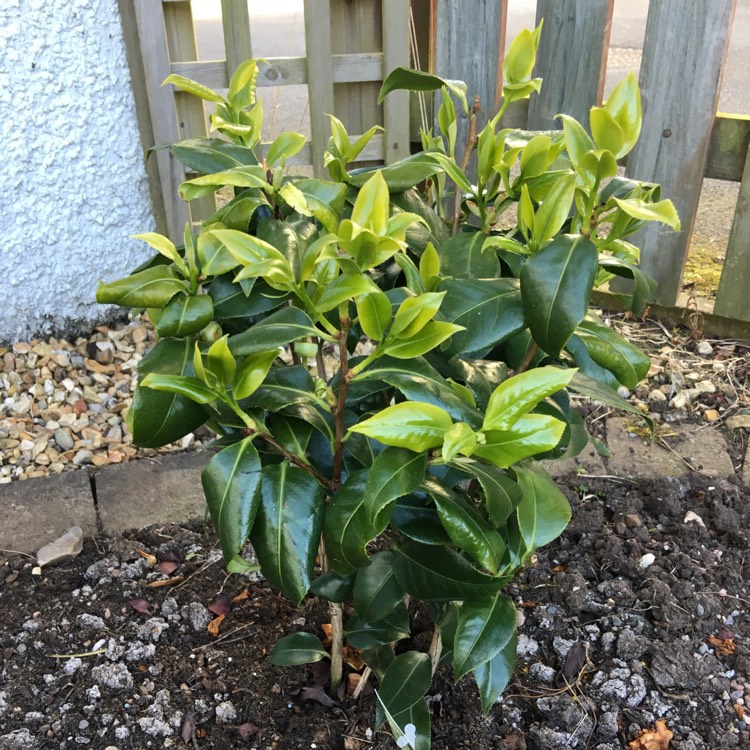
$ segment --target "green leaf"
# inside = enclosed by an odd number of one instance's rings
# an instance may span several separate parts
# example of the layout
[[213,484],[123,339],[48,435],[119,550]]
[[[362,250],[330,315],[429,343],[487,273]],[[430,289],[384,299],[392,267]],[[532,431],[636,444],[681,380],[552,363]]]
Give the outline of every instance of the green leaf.
[[387,524],[387,518],[380,518],[382,512],[391,510],[392,506],[398,498],[408,495],[417,490],[423,481],[427,468],[428,458],[426,453],[417,453],[406,448],[388,447],[377,455],[370,468],[365,487],[365,505],[369,519],[375,525],[380,525],[384,520]]
[[669,200],[663,200],[653,203],[635,198],[624,199],[614,198],[614,202],[628,215],[634,218],[644,221],[657,221],[666,224],[676,231],[680,231],[681,227],[680,221],[673,203]]
[[430,601],[442,601],[484,598],[493,595],[505,585],[503,580],[482,574],[456,552],[449,548],[424,545],[417,542],[409,541],[395,547],[394,572],[398,581],[404,589],[415,598]]
[[289,131],[283,133],[276,138],[270,146],[266,154],[266,161],[269,167],[273,167],[278,163],[289,158],[299,152],[303,147],[306,141],[305,136],[299,133]]
[[624,138],[624,145],[620,152],[615,154],[619,158],[625,156],[634,146],[638,139],[642,123],[641,97],[636,74],[631,71],[624,79],[617,84],[607,99],[604,108],[616,121],[622,130]]
[[519,418],[530,411],[542,401],[563,388],[569,383],[575,373],[575,369],[563,369],[555,367],[541,367],[518,374],[504,381],[493,392],[489,400],[482,430],[505,430],[510,428]]
[[465,114],[470,115],[466,95],[467,87],[464,82],[444,79],[438,76],[418,70],[402,67],[398,67],[391,71],[383,82],[378,97],[379,105],[389,93],[395,90],[422,91],[435,91],[445,86],[461,101]]
[[225,100],[219,94],[197,82],[179,75],[171,74],[163,82],[161,86],[171,84],[190,94],[198,97],[203,100],[223,104]]
[[615,275],[633,280],[633,285],[630,310],[636,315],[640,316],[644,313],[657,286],[657,282],[647,275],[631,263],[612,256],[601,256],[599,263],[600,267]]
[[452,158],[439,152],[432,152],[430,156],[446,173],[461,191],[471,194],[474,188],[468,178]]
[[206,373],[210,376],[213,376],[221,387],[225,387],[233,382],[236,369],[236,361],[229,348],[228,343],[228,335],[224,335],[212,344],[207,351],[204,364]]
[[216,392],[207,387],[202,381],[196,378],[176,375],[166,375],[151,373],[140,382],[142,387],[160,391],[164,391],[188,398],[199,404],[208,404],[217,399]]
[[593,320],[586,320],[581,323],[576,332],[585,345],[590,356],[597,364],[613,373],[619,382],[633,390],[646,375],[651,365],[650,358],[635,346],[604,324]]
[[167,238],[157,233],[151,232],[132,236],[133,239],[145,240],[152,248],[156,249],[159,253],[173,262],[184,276],[189,276],[189,271],[187,265],[174,244]]
[[503,80],[508,84],[517,84],[527,81],[531,75],[536,61],[536,53],[541,32],[542,23],[533,31],[526,29],[522,30],[512,41],[503,60]]
[[382,341],[385,337],[385,332],[391,320],[392,308],[390,301],[383,291],[378,290],[359,296],[356,303],[360,326],[367,337],[378,342]]
[[521,295],[527,323],[536,342],[542,350],[556,357],[586,313],[598,266],[598,254],[595,244],[581,236],[563,235],[553,240],[527,261],[521,272]]
[[339,219],[343,211],[346,197],[346,186],[342,183],[333,182],[310,178],[299,180],[285,184],[280,191],[282,198],[299,213],[316,218],[328,232],[336,232],[338,227]]
[[551,542],[559,536],[567,526],[571,518],[571,510],[569,502],[546,471],[535,461],[514,467],[524,496],[516,509],[519,529],[528,553]]
[[598,148],[609,150],[618,158],[627,152],[625,145],[625,135],[621,127],[612,115],[603,108],[597,107],[592,107],[590,111],[590,126],[593,138]]
[[491,598],[464,602],[461,608],[457,629],[454,640],[454,679],[458,680],[464,675],[491,660],[505,647],[516,632],[517,622],[517,612],[510,598],[498,592]]
[[576,187],[576,175],[572,173],[562,177],[556,181],[544,199],[534,218],[532,239],[538,246],[542,246],[554,237],[559,231],[569,216]]
[[643,419],[650,425],[653,431],[653,421],[630,402],[620,396],[616,391],[592,378],[578,372],[574,377],[569,385],[570,389],[582,395],[611,407],[637,415]]
[[210,174],[227,170],[235,167],[257,165],[257,159],[252,149],[223,139],[215,138],[196,138],[179,141],[170,146],[170,151],[177,159],[191,170],[200,174]]
[[407,448],[413,451],[420,452],[442,445],[444,433],[453,425],[450,416],[445,410],[430,404],[411,402],[403,402],[382,410],[374,416],[350,427],[350,431],[360,433],[391,446]]
[[427,654],[414,651],[410,651],[397,656],[385,672],[378,691],[379,697],[386,709],[394,716],[409,709],[423,697],[429,688],[432,681],[432,671],[431,660]]
[[551,416],[540,414],[528,414],[519,418],[509,429],[502,431],[491,430],[485,433],[485,443],[477,445],[473,454],[485,459],[502,468],[507,468],[527,457],[546,452],[557,446],[565,429],[565,423]]
[[394,337],[407,338],[421,330],[436,314],[446,293],[426,293],[406,298],[398,308],[389,334]]
[[330,502],[326,509],[324,521],[324,534],[326,550],[331,566],[341,572],[346,572],[369,565],[370,561],[365,550],[366,545],[383,531],[384,526],[373,526],[368,517],[365,499],[365,491],[367,470],[360,470],[351,475]]
[[[361,169],[351,174],[348,181],[353,187],[362,187],[375,170],[381,175],[391,193],[391,201],[397,205],[402,204],[398,195],[392,195],[396,193],[401,194],[428,178],[443,170],[430,154],[418,153],[387,166],[383,167]],[[409,210],[401,206],[405,210]]]
[[190,296],[178,295],[171,300],[163,310],[157,322],[156,326],[159,336],[163,338],[170,337],[181,338],[198,333],[213,320],[213,304],[211,298],[207,295]]
[[511,279],[454,279],[441,281],[439,289],[448,293],[441,307],[441,314],[446,321],[463,326],[465,330],[454,334],[446,353],[452,355],[488,350],[521,330],[525,327],[522,301],[517,282]]
[[315,391],[315,384],[308,370],[303,366],[285,366],[272,367],[268,372],[263,383],[249,398],[250,404],[273,411],[299,404],[305,405],[320,406],[321,402]]
[[508,477],[504,472],[494,465],[474,460],[460,459],[451,465],[468,473],[478,480],[483,490],[486,509],[490,519],[496,527],[503,526],[521,499],[522,493],[519,485]]
[[310,633],[299,632],[283,637],[275,644],[269,656],[270,663],[277,666],[291,666],[317,662],[329,656],[319,639]]
[[223,187],[228,186],[250,188],[262,188],[267,187],[265,173],[261,166],[246,166],[236,167],[216,173],[205,175],[183,182],[179,188],[179,196],[186,201],[191,201],[195,199],[212,193]]
[[395,658],[391,647],[386,644],[370,648],[363,651],[361,657],[364,662],[372,671],[379,680],[381,680],[385,672]]
[[254,104],[256,99],[256,84],[259,72],[258,67],[259,60],[253,59],[249,59],[240,64],[233,73],[229,82],[228,97],[237,111]]
[[233,283],[231,274],[218,277],[211,282],[208,292],[214,303],[214,317],[218,322],[231,321],[239,319],[244,319],[271,311],[283,304],[289,297],[288,293],[283,293],[271,288],[262,280],[258,279],[251,282],[251,290],[248,296],[245,292],[241,284]]
[[490,249],[485,250],[484,241],[488,238],[481,232],[475,232],[467,233],[461,232],[440,245],[437,252],[440,263],[440,275],[460,278],[496,278],[499,274],[500,266],[496,254]]
[[564,137],[566,150],[573,166],[577,168],[580,161],[584,154],[597,148],[593,141],[580,123],[576,120],[568,115],[561,114],[556,116],[562,120]]
[[364,295],[383,294],[379,288],[367,274],[352,274],[346,273],[341,275],[334,281],[323,289],[321,296],[315,302],[315,307],[320,312],[327,312],[350,300],[354,300]]
[[227,564],[236,558],[245,543],[252,528],[260,502],[261,474],[261,463],[257,452],[250,438],[245,439],[226,448],[213,456],[202,472],[201,480],[209,510],[220,539],[224,559]]
[[285,307],[267,317],[262,321],[242,333],[230,337],[229,342],[230,350],[236,355],[243,355],[271,350],[308,336],[319,336],[327,339],[328,337],[314,327],[311,320],[302,310],[292,307]]
[[390,525],[407,538],[423,544],[444,546],[450,544],[451,540],[441,522],[435,507],[423,494],[423,493],[409,495],[398,500],[391,513]]
[[260,506],[250,537],[264,576],[298,606],[309,590],[320,539],[325,505],[324,490],[315,478],[303,469],[291,466],[286,461],[278,464],[263,467]]
[[[242,191],[234,198],[222,207],[214,214],[203,222],[203,229],[209,229],[215,225],[221,224],[225,228],[246,232],[254,216],[270,211],[268,202],[259,190],[251,188]],[[202,268],[203,273],[207,275],[216,275],[226,271],[218,271],[215,263],[221,260],[222,264],[226,264],[227,270],[231,270],[239,264],[224,247],[213,262],[207,261]],[[214,242],[206,249],[210,252],[215,253]],[[264,206],[263,211],[256,214],[256,210]],[[200,236],[199,238],[199,256],[200,254]],[[210,237],[209,233],[205,234]]]
[[434,349],[456,333],[462,331],[463,327],[454,324],[441,321],[433,321],[426,324],[419,332],[412,334],[410,338],[387,342],[383,352],[397,359],[411,359],[422,355]]
[[354,574],[345,575],[334,570],[330,570],[311,581],[310,592],[316,595],[337,603],[343,603],[352,595],[354,580]]
[[440,261],[439,256],[433,244],[428,242],[422,254],[419,264],[419,272],[424,286],[428,291],[435,279],[439,277],[440,271]]
[[414,725],[415,729],[415,745],[408,744],[406,747],[415,750],[430,750],[431,746],[431,715],[429,707],[425,699],[421,699],[405,711],[392,715],[391,719],[399,729],[404,729],[410,724]]
[[233,383],[232,391],[235,399],[240,400],[247,398],[261,386],[267,375],[273,362],[279,355],[279,350],[275,349],[269,352],[256,353],[248,355],[237,369]]
[[198,236],[197,245],[197,255],[200,262],[201,273],[207,276],[214,276],[223,274],[235,269],[240,263],[229,251],[223,243],[211,232],[203,232]]
[[163,308],[177,293],[187,291],[187,286],[184,280],[179,277],[171,267],[161,265],[152,267],[116,281],[108,283],[100,282],[96,295],[97,302],[101,304],[116,304],[124,307],[143,308]]
[[289,264],[294,278],[299,281],[301,277],[304,255],[312,240],[319,233],[315,223],[306,220],[290,221],[280,221],[269,218],[259,221],[257,231],[257,237],[270,245],[280,252]]
[[442,449],[442,457],[444,462],[450,462],[458,453],[468,456],[472,455],[477,443],[477,438],[476,434],[466,422],[453,423],[455,424],[445,433]]
[[161,339],[141,361],[138,368],[140,377],[128,415],[128,426],[135,444],[142,447],[153,448],[160,447],[176,440],[191,432],[204,423],[208,415],[202,407],[191,399],[171,392],[158,391],[142,387],[142,378],[150,374],[188,376],[193,373],[192,363],[193,343],[191,339],[167,339]]
[[353,605],[360,618],[366,622],[374,622],[384,619],[403,599],[405,593],[394,577],[393,568],[393,560],[395,553],[391,550],[373,554],[370,566],[359,571],[356,577],[353,592]]
[[410,633],[408,610],[402,601],[382,620],[371,622],[366,622],[355,615],[347,622],[345,635],[349,645],[360,650],[377,648],[388,643],[409,637]]
[[423,483],[423,488],[434,500],[442,524],[454,543],[469,554],[484,569],[496,573],[505,550],[505,545],[500,534],[496,531],[462,498],[435,480],[428,480]]
[[389,190],[380,171],[376,171],[367,181],[360,190],[353,206],[351,216],[351,221],[358,226],[369,230],[378,236],[384,235],[388,229],[389,207]]
[[516,661],[517,641],[517,634],[514,632],[505,647],[489,661],[475,668],[474,675],[479,691],[483,714],[487,715],[492,707],[498,700],[512,677]]

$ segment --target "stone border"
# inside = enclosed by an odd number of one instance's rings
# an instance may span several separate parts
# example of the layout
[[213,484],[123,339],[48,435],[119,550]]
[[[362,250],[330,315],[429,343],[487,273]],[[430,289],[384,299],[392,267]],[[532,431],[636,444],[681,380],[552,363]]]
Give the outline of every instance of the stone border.
[[[88,468],[30,480],[0,485],[0,509],[4,520],[0,527],[0,549],[31,553],[65,533],[72,526],[80,526],[86,536],[112,536],[124,531],[156,524],[181,523],[205,518],[206,508],[199,475],[212,454],[208,449],[139,459],[95,469]],[[668,439],[671,451],[643,438],[635,417],[610,417],[606,423],[607,442],[613,457],[604,460],[590,445],[576,458],[546,463],[546,467],[556,479],[572,479],[582,474],[589,478],[613,476],[643,482],[688,475],[694,469],[704,476],[717,480],[731,479],[750,489],[750,448],[741,469],[732,465],[724,438],[717,430],[696,425],[672,426],[676,434]]]

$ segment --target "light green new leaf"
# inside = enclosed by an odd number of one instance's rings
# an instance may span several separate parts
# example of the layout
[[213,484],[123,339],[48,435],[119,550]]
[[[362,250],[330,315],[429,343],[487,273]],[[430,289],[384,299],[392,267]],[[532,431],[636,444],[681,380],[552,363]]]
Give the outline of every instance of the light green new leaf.
[[205,175],[183,182],[179,188],[180,197],[187,202],[215,192],[221,188],[227,186],[253,188],[262,188],[267,187],[265,173],[261,166],[250,166],[237,167],[209,175]]
[[516,84],[526,82],[531,75],[536,61],[536,53],[542,28],[541,22],[538,27],[531,31],[527,29],[522,30],[512,41],[505,55],[503,62],[503,79],[508,84]]
[[555,236],[568,218],[576,187],[576,175],[572,173],[562,177],[555,183],[547,194],[534,217],[533,224],[532,239],[536,247],[541,247]]
[[270,662],[277,666],[289,666],[313,663],[330,657],[317,637],[309,633],[300,632],[281,638],[274,646],[269,656]]
[[401,304],[394,318],[390,333],[390,337],[409,338],[419,331],[435,316],[445,296],[445,292],[439,293],[425,293],[417,296],[407,297]]
[[461,608],[457,628],[454,639],[454,679],[458,680],[464,675],[492,659],[505,647],[515,633],[517,624],[517,612],[511,599],[498,591],[493,597],[481,600],[464,602]]
[[170,392],[187,398],[199,404],[207,404],[216,400],[217,394],[201,381],[194,377],[175,375],[166,375],[155,373],[149,373],[141,382],[141,387],[150,388],[154,390]]
[[189,276],[189,271],[185,262],[178,251],[175,245],[167,238],[157,233],[151,232],[136,235],[132,235],[132,239],[138,239],[143,240],[162,255],[171,260],[185,277]]
[[226,448],[213,456],[201,474],[201,480],[209,510],[220,539],[224,559],[227,564],[239,557],[239,552],[245,543],[252,528],[260,502],[261,464],[258,454],[249,437]]
[[260,506],[250,534],[250,539],[259,561],[263,575],[298,606],[310,588],[315,560],[318,550],[325,506],[323,487],[306,471],[283,462],[263,467]]
[[623,130],[615,119],[606,109],[598,107],[592,107],[590,114],[590,125],[592,134],[595,142],[598,148],[609,150],[618,158],[624,155],[627,151],[625,144],[625,135]]
[[614,198],[615,203],[627,214],[632,217],[644,221],[657,221],[666,224],[676,231],[680,231],[681,224],[675,208],[672,202],[667,199],[652,203],[633,198],[629,199],[622,199]]
[[488,403],[482,430],[505,430],[511,428],[518,418],[532,410],[539,403],[564,387],[569,383],[576,371],[575,369],[563,369],[549,366],[532,369],[509,378],[501,383],[493,392]]
[[205,371],[209,376],[213,376],[221,387],[225,387],[233,382],[236,369],[236,361],[229,348],[228,343],[229,334],[226,334],[211,345],[206,353],[204,364]]
[[463,422],[453,423],[451,428],[445,434],[442,449],[442,457],[445,462],[452,460],[459,453],[466,456],[471,456],[477,444],[477,438],[476,434],[468,424]]
[[353,206],[351,216],[351,221],[358,226],[369,230],[378,236],[382,236],[387,232],[389,215],[389,191],[386,183],[381,173],[377,171],[367,181],[360,190]]
[[236,371],[232,388],[234,398],[239,401],[248,397],[260,387],[265,379],[271,366],[280,353],[280,349],[274,349],[269,352],[260,352],[247,355]]
[[445,410],[427,403],[403,402],[384,409],[375,415],[349,428],[351,432],[358,432],[390,446],[407,448],[413,451],[420,452],[442,445],[444,435],[452,424],[451,417]]
[[525,458],[546,452],[557,446],[565,430],[565,423],[548,415],[536,414],[527,414],[518,419],[509,429],[502,431],[491,430],[485,433],[485,443],[477,445],[473,454],[487,460],[501,468],[507,468]]
[[631,71],[613,90],[607,99],[604,108],[615,120],[622,130],[624,137],[623,149],[615,155],[620,158],[627,154],[633,148],[639,137],[642,121],[641,97],[636,74]]
[[379,290],[359,296],[356,302],[360,325],[366,336],[377,343],[384,340],[386,330],[391,320],[392,312],[392,304],[384,292]]
[[456,333],[465,330],[462,326],[440,321],[430,321],[420,331],[412,335],[407,339],[399,338],[394,341],[387,341],[383,352],[397,359],[411,359],[422,355],[434,349]]
[[171,74],[163,81],[162,85],[172,84],[184,91],[206,101],[209,101],[222,104],[225,100],[219,94],[207,87],[197,82],[179,75]]
[[556,539],[566,529],[571,517],[571,510],[569,502],[546,471],[535,461],[514,467],[523,493],[523,497],[516,510],[519,529],[528,554]]
[[350,300],[355,300],[363,295],[384,294],[369,276],[365,274],[352,274],[346,273],[341,275],[329,285],[324,288],[320,297],[315,300],[315,307],[320,312],[327,312]]
[[577,169],[580,161],[584,154],[595,149],[596,145],[580,123],[576,120],[568,115],[561,114],[556,116],[562,120],[565,145],[566,150],[573,166]]
[[270,146],[266,155],[266,161],[269,167],[273,167],[278,163],[291,157],[300,151],[304,145],[306,140],[304,135],[290,131],[283,133],[276,138]]

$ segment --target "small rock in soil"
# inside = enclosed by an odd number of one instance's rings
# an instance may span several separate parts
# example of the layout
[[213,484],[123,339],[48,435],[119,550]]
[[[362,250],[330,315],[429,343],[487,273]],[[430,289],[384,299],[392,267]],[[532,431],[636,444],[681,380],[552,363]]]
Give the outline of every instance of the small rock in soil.
[[83,542],[83,531],[79,526],[73,526],[66,533],[54,541],[40,549],[37,554],[37,561],[40,566],[51,565],[57,563],[65,562],[74,558],[81,553]]

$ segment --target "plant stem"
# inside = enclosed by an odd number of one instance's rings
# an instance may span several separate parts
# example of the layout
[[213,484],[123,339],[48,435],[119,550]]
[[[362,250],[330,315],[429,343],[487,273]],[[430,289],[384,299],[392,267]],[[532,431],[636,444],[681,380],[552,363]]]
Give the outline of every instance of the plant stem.
[[[475,96],[472,112],[469,122],[469,128],[464,155],[462,160],[461,169],[462,173],[466,171],[472,152],[475,146],[476,134],[476,119],[478,113],[481,109],[478,96]],[[456,184],[454,203],[454,210],[452,232],[453,235],[457,234],[459,225],[460,216],[461,192]]]
[[327,382],[328,379],[327,376],[324,358],[323,357],[323,344],[322,340],[318,338],[317,344],[316,359],[316,363],[318,372],[318,376],[322,379]]
[[538,344],[534,341],[533,341],[518,369],[515,374],[520,374],[526,371],[531,363],[531,362],[538,351]]
[[442,640],[440,626],[436,624],[434,630],[428,653],[432,663],[432,672],[433,676],[437,670],[442,653]]
[[338,331],[333,324],[328,321],[323,314],[317,311],[314,304],[307,293],[303,285],[299,284],[294,286],[294,292],[303,304],[308,314],[317,322],[324,327],[329,334],[335,338],[338,336]]
[[[343,609],[340,603],[329,602],[329,611],[331,622],[331,654],[330,677],[330,693],[335,695],[342,679],[343,671]],[[321,537],[319,548],[320,565],[322,573],[326,573],[330,570],[324,541]]]
[[351,320],[347,314],[340,316],[341,330],[339,336],[340,380],[337,403],[334,409],[335,417],[335,448],[333,466],[333,486],[335,490],[339,489],[344,446],[343,441],[345,429],[344,421],[347,390],[351,375],[348,365],[348,358],[347,341],[349,330],[351,326]]

